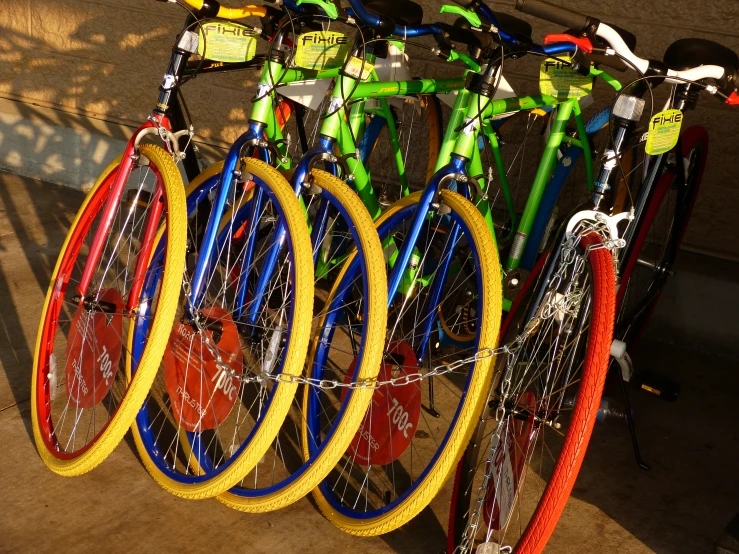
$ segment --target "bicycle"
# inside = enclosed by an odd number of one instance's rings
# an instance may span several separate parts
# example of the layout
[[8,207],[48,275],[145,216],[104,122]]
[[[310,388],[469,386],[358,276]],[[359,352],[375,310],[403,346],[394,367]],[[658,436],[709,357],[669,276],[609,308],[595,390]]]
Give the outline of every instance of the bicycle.
[[[157,107],[144,125],[134,132],[123,153],[106,168],[86,198],[71,227],[54,270],[44,306],[35,350],[32,383],[32,424],[39,453],[47,466],[61,475],[79,475],[98,465],[121,440],[147,393],[164,350],[166,333],[174,318],[185,253],[185,209],[184,188],[176,163],[182,159],[178,141],[192,139],[188,130],[173,132],[165,112],[172,96],[172,82],[165,77]],[[162,274],[161,286],[144,307],[139,302],[141,284],[146,277],[147,263],[159,236],[165,237],[166,245],[159,270]],[[123,365],[130,355],[125,340],[132,317],[145,317],[149,323],[147,336],[142,338],[138,374],[130,376]],[[141,142],[152,134],[160,139],[166,148]],[[222,15],[242,15],[259,12],[246,8],[240,11],[224,11]],[[58,389],[63,386],[66,394],[58,395]],[[169,77],[177,60],[173,57]]]
[[[309,361],[309,366],[303,398],[304,428],[302,445],[305,462],[315,462],[322,449],[324,438],[330,436],[332,414],[351,396],[365,393],[364,388],[380,385],[350,447],[313,494],[324,515],[342,529],[353,534],[372,535],[391,531],[411,519],[433,498],[462,451],[472,429],[471,425],[483,408],[483,392],[489,384],[501,309],[501,283],[493,234],[479,207],[468,200],[481,196],[466,166],[476,156],[478,126],[466,132],[450,123],[439,158],[445,161],[444,145],[448,145],[450,161],[438,171],[423,190],[408,195],[386,210],[375,224],[386,251],[389,280],[388,308],[394,322],[388,335],[378,383],[358,382],[351,368],[338,370],[324,363],[326,356],[343,345],[329,342],[330,333],[323,335]],[[440,299],[466,280],[476,283],[476,332],[469,345],[442,353],[430,338]],[[491,64],[477,79],[473,92],[459,91],[455,112],[475,122],[482,111],[493,115],[557,102],[556,98],[493,100],[495,67]],[[394,36],[446,33],[456,41],[491,50],[486,35],[438,24],[412,27],[393,26]],[[389,29],[390,22],[365,10],[359,2],[352,2],[352,14],[369,26]],[[349,258],[334,289],[350,294],[352,281],[361,272]],[[412,11],[404,2],[381,6],[385,18]],[[356,86],[358,98],[363,97],[362,83]],[[431,361],[433,356],[445,356],[443,363]],[[453,182],[460,194],[446,188]]]
[[[583,249],[578,256],[566,253],[572,246],[573,219],[548,260],[541,259],[538,281],[531,281],[509,317],[504,343],[514,340],[511,353],[501,368],[501,377],[488,398],[491,413],[483,419],[462,463],[458,467],[449,533],[449,552],[468,552],[473,548],[494,551],[541,552],[553,530],[570,494],[583,459],[601,399],[613,334],[608,332],[615,316],[616,296],[613,264],[607,249]],[[617,197],[608,191],[622,175],[617,171],[619,157],[642,139],[635,129],[643,110],[644,81],[657,78],[686,88],[672,100],[682,109],[704,89],[731,104],[739,101],[735,88],[739,63],[735,54],[716,44],[691,39],[675,42],[665,63],[638,58],[611,27],[597,20],[539,0],[518,0],[517,9],[573,29],[583,37],[572,37],[573,43],[584,39],[596,50],[624,61],[644,75],[630,95],[620,92],[613,106],[613,145],[607,153],[588,207],[575,218],[580,224],[591,219],[579,241],[593,236],[610,237],[622,268],[635,265],[634,254],[644,243],[637,245],[651,225],[650,218],[664,199],[660,176],[672,177],[671,171],[663,172],[668,155],[664,151],[649,160],[646,179],[634,197],[632,217],[621,239],[616,220],[607,214]],[[557,279],[573,272],[586,257],[591,259],[590,289],[562,290],[563,283],[572,288],[572,279]],[[547,346],[559,344],[573,347],[549,356]],[[582,332],[589,326],[587,357],[583,358]],[[539,483],[538,492],[524,487],[528,479]],[[702,46],[694,57],[687,53],[700,42]],[[537,359],[547,373],[543,376],[537,370]],[[556,438],[545,445],[544,433]],[[715,80],[715,84],[698,82],[704,79]],[[594,46],[603,38],[606,47]],[[572,405],[572,416],[566,415]]]

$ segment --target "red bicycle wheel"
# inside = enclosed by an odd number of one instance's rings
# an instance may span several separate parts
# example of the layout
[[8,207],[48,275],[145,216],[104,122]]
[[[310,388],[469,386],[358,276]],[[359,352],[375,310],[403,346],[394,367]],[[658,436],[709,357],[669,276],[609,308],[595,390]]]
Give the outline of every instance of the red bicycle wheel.
[[[511,344],[517,336],[523,336],[514,352],[499,362],[495,385],[488,399],[488,407],[457,470],[450,517],[448,552],[473,552],[485,543],[514,547],[516,553],[542,552],[562,513],[582,464],[599,406],[609,360],[615,310],[615,279],[611,253],[605,248],[579,249],[584,269],[576,274],[572,265],[561,255],[552,270],[538,275],[535,270],[511,312],[501,344]],[[599,240],[591,235],[583,238],[579,247],[596,247]],[[558,274],[564,265],[560,284],[555,290],[547,276]]]

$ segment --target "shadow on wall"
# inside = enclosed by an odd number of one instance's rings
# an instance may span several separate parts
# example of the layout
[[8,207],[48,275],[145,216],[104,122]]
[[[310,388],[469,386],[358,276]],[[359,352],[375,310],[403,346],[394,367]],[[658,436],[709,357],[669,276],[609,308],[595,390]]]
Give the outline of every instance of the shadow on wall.
[[[171,6],[142,7],[132,2],[130,7],[48,1],[41,3],[45,9],[41,15],[33,11],[38,3],[33,3],[27,18],[18,11],[7,18],[0,12],[0,92],[11,100],[0,100],[0,167],[22,174],[87,190],[107,163],[119,153],[131,132],[142,123],[155,105],[162,76],[166,71],[172,44],[184,21],[184,13]],[[236,106],[248,104],[254,73],[240,73],[195,80],[184,88],[195,121],[197,134],[206,139],[234,139],[247,122],[247,111]]]

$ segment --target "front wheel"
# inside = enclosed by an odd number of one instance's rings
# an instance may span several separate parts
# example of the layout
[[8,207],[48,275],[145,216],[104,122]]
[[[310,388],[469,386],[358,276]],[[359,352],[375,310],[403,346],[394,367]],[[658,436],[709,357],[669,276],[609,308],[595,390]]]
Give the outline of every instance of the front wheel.
[[[125,179],[123,194],[104,237],[104,245],[83,298],[78,289],[94,239],[102,225],[103,212],[111,197],[114,183],[120,172],[121,156],[110,164],[88,194],[69,231],[52,276],[42,314],[35,351],[32,379],[32,418],[34,435],[39,453],[46,465],[59,474],[69,476],[82,474],[92,469],[110,454],[130,426],[150,387],[166,345],[167,333],[173,323],[185,254],[186,215],[183,184],[178,170],[170,155],[158,146],[144,144]],[[157,229],[167,234],[158,270],[162,275],[161,284],[145,306],[130,298],[147,276],[145,258],[151,252]],[[126,337],[137,316],[147,321],[148,331],[142,338],[142,353],[137,374],[132,378],[126,373],[126,361],[132,356]]]
[[[349,399],[360,396],[369,404],[342,454],[313,495],[323,514],[341,529],[352,534],[368,536],[387,533],[407,523],[428,505],[443,485],[460,456],[482,411],[493,368],[492,348],[496,347],[501,313],[501,280],[496,245],[477,207],[457,193],[445,189],[440,194],[439,214],[431,211],[413,240],[411,226],[423,191],[409,195],[390,207],[376,223],[383,244],[386,268],[391,269],[404,241],[414,240],[414,250],[397,294],[391,299],[388,330],[383,349],[376,390],[337,387],[336,392],[315,387],[304,390],[305,459],[314,460],[332,440],[333,422]],[[326,338],[317,344],[308,369],[312,377],[347,384],[357,380],[353,361],[358,353],[345,324],[362,325],[358,315],[347,313],[324,321],[319,336]],[[463,347],[442,343],[437,307],[440,299],[461,289],[472,291],[475,320],[469,324],[476,329],[475,339]],[[350,305],[354,289],[351,285],[361,274],[358,267],[348,267],[332,301]]]
[[[260,463],[282,424],[297,389],[293,379],[301,374],[309,340],[313,301],[310,241],[305,215],[291,187],[275,169],[254,158],[244,158],[239,169],[250,179],[237,183],[229,183],[228,211],[220,220],[213,249],[207,252],[199,230],[203,228],[199,208],[220,181],[215,176],[199,178],[191,187],[188,202],[189,227],[187,263],[178,306],[178,320],[168,330],[168,347],[160,361],[152,388],[132,427],[135,443],[149,474],[168,491],[186,498],[212,497],[225,491]],[[146,333],[146,320],[138,320],[131,333],[133,375],[137,374],[140,338]],[[157,289],[158,274],[153,271],[142,290],[142,302]],[[197,262],[205,263],[206,270],[200,294],[195,294]],[[266,269],[265,256],[275,251],[272,268]],[[158,248],[149,264],[156,268],[161,252]]]
[[478,553],[482,544],[513,547],[516,553],[538,553],[543,550],[563,511],[581,467],[598,410],[608,364],[615,310],[615,279],[612,256],[593,235],[586,235],[575,245],[566,246],[541,276],[532,278],[507,319],[503,343],[509,346],[511,353],[501,357],[485,411],[457,471],[450,516],[448,553]]

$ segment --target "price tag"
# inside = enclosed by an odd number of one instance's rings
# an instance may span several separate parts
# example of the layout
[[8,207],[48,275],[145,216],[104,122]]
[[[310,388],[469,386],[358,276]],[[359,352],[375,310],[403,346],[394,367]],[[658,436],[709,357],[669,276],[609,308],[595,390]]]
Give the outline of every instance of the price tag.
[[358,80],[361,72],[361,80],[366,81],[374,69],[374,65],[359,58],[355,57],[351,57],[347,62],[344,68],[346,74]]
[[348,37],[342,33],[327,31],[317,31],[301,34],[298,38],[295,59],[295,65],[306,69],[317,70],[337,68],[342,65],[349,51]]
[[[542,63],[540,67],[540,92],[545,95],[553,96],[560,99],[584,97],[592,93],[593,77],[584,76],[574,71],[567,65],[558,59],[550,59],[546,58]],[[561,59],[568,62],[572,59],[568,56],[560,56]]]
[[225,22],[211,22],[203,24],[200,28],[197,53],[202,57],[210,60],[229,63],[249,61],[255,57],[258,34],[255,31],[247,27],[233,23]]
[[671,109],[659,113],[652,117],[650,121],[645,149],[646,153],[650,155],[658,155],[669,151],[677,144],[683,117],[682,111],[675,109]]

